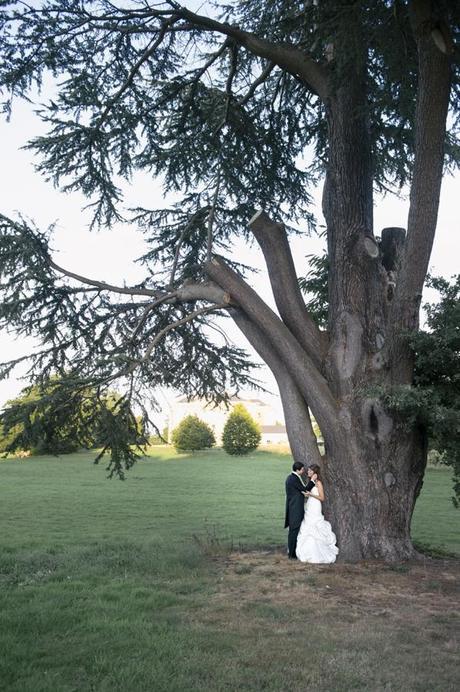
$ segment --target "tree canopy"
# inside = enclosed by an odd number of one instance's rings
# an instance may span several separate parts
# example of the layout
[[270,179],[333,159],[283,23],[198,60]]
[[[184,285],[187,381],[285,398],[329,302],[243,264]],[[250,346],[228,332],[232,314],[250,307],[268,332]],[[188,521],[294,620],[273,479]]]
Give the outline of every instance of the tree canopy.
[[[40,338],[43,347],[32,357],[31,376],[34,382],[58,373],[64,388],[107,387],[122,379],[129,398],[143,404],[145,390],[162,385],[219,402],[240,388],[256,385],[248,354],[216,335],[215,315],[229,314],[265,353],[264,329],[279,330],[266,354],[270,366],[291,389],[289,401],[312,403],[324,433],[327,420],[338,421],[337,401],[350,392],[358,363],[369,362],[347,351],[358,337],[339,347],[339,336],[347,330],[362,334],[362,343],[379,342],[378,319],[412,329],[417,326],[416,296],[421,292],[434,232],[442,167],[454,169],[459,159],[459,79],[457,42],[460,22],[459,5],[443,0],[331,1],[243,0],[205,5],[200,13],[176,3],[45,0],[32,4],[5,0],[0,18],[0,85],[6,117],[14,113],[14,99],[27,98],[51,80],[53,94],[36,111],[48,131],[26,145],[38,156],[38,170],[63,191],[81,191],[88,199],[95,227],[126,219],[142,231],[150,248],[140,260],[146,277],[135,286],[113,285],[66,270],[54,260],[51,229],[39,229],[26,219],[0,216],[0,265],[3,300],[0,309],[0,326]],[[312,231],[311,188],[326,176],[323,201],[328,224],[329,272],[329,309],[319,330],[300,299],[287,234]],[[368,264],[380,257],[373,238],[372,190],[397,191],[411,183],[413,192],[405,253],[394,302],[388,308],[380,287],[399,266]],[[237,237],[262,245],[283,326],[243,281],[251,271],[231,250]],[[125,209],[120,185],[140,169],[158,179],[178,200],[162,209]],[[307,414],[303,415],[301,444],[316,445]],[[387,339],[393,359],[401,363],[397,333]],[[348,380],[336,383],[339,348]],[[338,447],[337,425],[329,435],[329,451]],[[7,376],[19,361],[3,364],[2,375]],[[356,316],[366,302],[365,315]]]

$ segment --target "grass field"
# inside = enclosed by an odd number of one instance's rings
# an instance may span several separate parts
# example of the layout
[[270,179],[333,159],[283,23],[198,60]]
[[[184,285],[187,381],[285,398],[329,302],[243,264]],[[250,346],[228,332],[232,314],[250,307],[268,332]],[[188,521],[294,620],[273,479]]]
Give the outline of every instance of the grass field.
[[[260,451],[249,458],[231,458],[216,450],[193,456],[178,456],[166,448],[156,448],[129,473],[127,482],[107,481],[103,466],[94,467],[90,453],[0,462],[1,507],[0,612],[0,689],[18,692],[65,692],[84,690],[338,690],[455,690],[455,627],[457,623],[454,596],[457,560],[427,560],[419,564],[384,567],[377,565],[319,567],[288,564],[284,557],[283,483],[291,462],[289,456]],[[460,515],[450,503],[450,473],[445,469],[429,470],[415,513],[413,533],[415,541],[460,554]]]

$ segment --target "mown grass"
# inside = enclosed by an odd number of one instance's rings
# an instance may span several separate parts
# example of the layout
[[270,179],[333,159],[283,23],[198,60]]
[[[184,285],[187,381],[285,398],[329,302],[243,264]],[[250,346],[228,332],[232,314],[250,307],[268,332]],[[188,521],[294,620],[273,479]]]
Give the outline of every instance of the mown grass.
[[[298,571],[279,573],[271,552],[263,563],[267,585],[261,585],[258,570],[245,560],[235,566],[236,583],[224,576],[228,546],[245,549],[285,545],[283,481],[291,462],[289,456],[260,451],[249,458],[233,459],[216,450],[193,456],[178,455],[166,448],[156,448],[130,472],[127,482],[106,481],[104,466],[93,466],[91,453],[0,462],[1,505],[0,612],[0,688],[17,692],[61,692],[75,690],[247,690],[450,689],[449,647],[436,658],[436,646],[444,645],[443,632],[451,632],[453,619],[437,623],[434,640],[420,639],[420,634],[409,635],[402,623],[371,633],[372,617],[367,614],[360,625],[348,621],[343,607],[320,599],[324,612],[308,620],[311,609],[298,610],[295,598],[305,600],[320,587],[321,573],[302,571],[300,592]],[[459,552],[458,515],[450,503],[449,471],[429,469],[425,486],[417,507],[413,535],[419,542]],[[382,646],[382,632],[417,663],[416,686],[410,688],[407,666],[398,666],[398,674],[379,666],[370,678],[369,671]],[[241,585],[252,589],[243,606]],[[438,583],[442,591],[443,579],[435,576],[427,584]],[[284,598],[291,587],[294,591],[292,604]],[[408,574],[392,571],[393,578],[406,579]],[[297,658],[291,655],[298,643],[302,650]],[[272,592],[282,578],[283,589]]]

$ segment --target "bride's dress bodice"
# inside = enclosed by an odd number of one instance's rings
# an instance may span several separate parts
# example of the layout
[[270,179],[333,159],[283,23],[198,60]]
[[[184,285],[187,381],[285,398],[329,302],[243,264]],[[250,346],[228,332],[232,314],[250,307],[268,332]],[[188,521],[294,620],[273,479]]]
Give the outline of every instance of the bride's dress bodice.
[[316,498],[319,494],[318,487],[314,486],[311,491],[311,496],[307,498],[305,505],[305,516],[322,516],[322,505],[321,501]]

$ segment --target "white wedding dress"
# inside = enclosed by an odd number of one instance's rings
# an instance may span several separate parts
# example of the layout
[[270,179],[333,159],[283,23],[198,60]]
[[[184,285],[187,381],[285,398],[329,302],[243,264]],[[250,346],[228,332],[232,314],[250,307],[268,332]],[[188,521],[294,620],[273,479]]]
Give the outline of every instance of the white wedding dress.
[[318,495],[318,490],[315,485],[311,492],[313,496],[309,497],[305,505],[305,509],[304,518],[301,525],[297,540],[296,551],[297,558],[303,562],[322,564],[335,562],[338,551],[336,544],[336,537],[332,530],[330,523],[324,519],[322,511],[321,501],[315,498],[314,495]]

